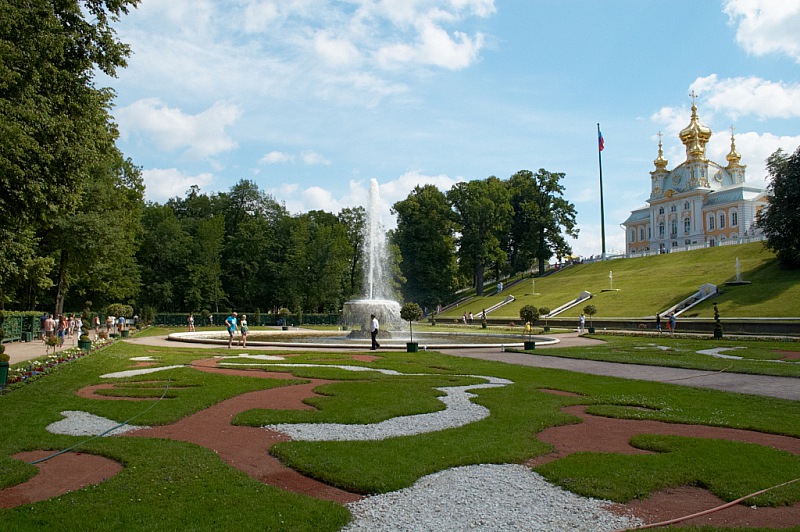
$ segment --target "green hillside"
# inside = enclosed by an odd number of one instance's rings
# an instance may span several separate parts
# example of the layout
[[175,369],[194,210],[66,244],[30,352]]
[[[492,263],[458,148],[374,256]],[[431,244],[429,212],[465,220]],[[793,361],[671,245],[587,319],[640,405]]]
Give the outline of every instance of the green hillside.
[[[517,300],[493,313],[492,317],[507,317],[513,320],[519,320],[518,309],[527,304],[553,309],[577,297],[584,290],[593,293],[592,303],[598,308],[597,317],[636,317],[651,316],[679,302],[698,290],[702,284],[711,283],[717,285],[722,293],[716,300],[721,314],[728,317],[800,317],[800,270],[784,270],[779,267],[772,252],[765,249],[762,242],[719,247],[639,258],[623,259],[573,266],[561,272],[533,281],[529,279],[508,288],[498,295],[492,290],[490,295],[473,298],[456,308],[448,311],[444,316],[458,318],[466,311],[479,315],[482,309],[501,301],[511,293]],[[713,317],[712,303],[706,301],[690,311],[700,317]],[[735,260],[739,257],[741,278],[753,284],[741,286],[726,286],[724,282],[736,280]],[[579,316],[583,305],[563,313],[563,317]],[[609,271],[613,273],[613,291],[602,291],[610,288]]]

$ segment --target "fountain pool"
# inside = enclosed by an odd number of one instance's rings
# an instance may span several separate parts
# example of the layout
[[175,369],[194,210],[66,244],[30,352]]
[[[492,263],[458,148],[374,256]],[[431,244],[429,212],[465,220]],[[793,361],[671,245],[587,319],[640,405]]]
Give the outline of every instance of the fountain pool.
[[[263,331],[250,331],[247,338],[247,347],[276,347],[314,349],[331,349],[368,350],[370,346],[370,338],[350,338],[347,331],[320,331],[308,329],[293,328],[288,331],[279,330]],[[422,350],[435,350],[481,348],[522,348],[529,339],[528,334],[490,334],[482,333],[418,332],[414,331],[414,340]],[[189,332],[173,333],[168,336],[169,341],[226,346],[228,341],[228,334],[224,331],[217,332]],[[410,340],[408,330],[391,330],[392,338],[381,340],[381,350],[403,350],[407,348],[406,343]],[[555,338],[542,336],[534,336],[530,339],[535,341],[537,346],[557,344],[559,340]]]

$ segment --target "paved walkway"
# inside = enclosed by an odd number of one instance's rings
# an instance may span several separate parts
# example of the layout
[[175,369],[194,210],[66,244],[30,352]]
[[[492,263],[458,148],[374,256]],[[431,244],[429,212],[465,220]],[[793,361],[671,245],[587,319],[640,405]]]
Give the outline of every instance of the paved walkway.
[[[740,374],[687,369],[593,361],[523,353],[508,352],[499,347],[460,349],[449,349],[443,352],[453,355],[534,367],[558,369],[590,374],[668,383],[746,394],[751,394],[800,401],[800,379],[796,378]],[[41,341],[5,343],[12,364],[45,356],[45,346]],[[537,350],[549,349],[554,350],[565,347],[587,346],[602,344],[602,341],[580,336],[576,333],[554,335],[561,341],[553,346],[537,347]],[[167,340],[165,336],[130,337],[122,341],[145,345],[175,347],[182,344]],[[246,348],[251,351],[286,349],[285,347],[250,346]],[[219,349],[219,345],[190,344],[193,349],[202,348]],[[77,345],[77,339],[67,339],[66,347]],[[349,349],[325,349],[325,351],[353,351]]]

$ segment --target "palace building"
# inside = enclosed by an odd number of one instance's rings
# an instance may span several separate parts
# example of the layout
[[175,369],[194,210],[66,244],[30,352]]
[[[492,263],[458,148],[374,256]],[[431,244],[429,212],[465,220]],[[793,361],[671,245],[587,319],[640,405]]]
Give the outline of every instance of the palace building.
[[745,182],[745,165],[740,164],[741,156],[736,150],[733,132],[731,127],[731,147],[727,157],[727,165],[721,165],[706,158],[706,145],[712,134],[711,129],[699,122],[697,108],[693,98],[690,124],[680,132],[679,136],[686,149],[686,160],[672,170],[667,169],[668,161],[664,158],[660,133],[659,133],[658,156],[654,161],[655,170],[650,172],[651,190],[647,206],[634,210],[622,225],[626,232],[626,251],[629,256],[699,248],[763,238],[756,224],[760,210],[768,203],[766,189]]

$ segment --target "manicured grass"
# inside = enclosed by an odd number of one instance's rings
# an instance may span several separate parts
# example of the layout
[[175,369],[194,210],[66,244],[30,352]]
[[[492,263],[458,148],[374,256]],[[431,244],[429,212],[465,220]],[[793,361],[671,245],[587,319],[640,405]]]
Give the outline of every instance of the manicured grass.
[[[747,443],[728,441],[720,441],[672,436],[642,435],[631,439],[634,446],[656,454],[626,456],[609,453],[575,453],[564,458],[536,468],[538,472],[556,484],[576,493],[623,502],[646,497],[654,491],[685,486],[697,486],[705,488],[724,500],[732,500],[800,477],[800,462],[794,454]],[[762,506],[780,506],[793,504],[800,496],[800,487],[793,484],[752,498],[747,503]]]
[[[572,266],[558,273],[533,281],[529,279],[506,289],[500,295],[488,290],[487,296],[474,298],[444,314],[447,319],[457,319],[465,312],[473,312],[476,316],[483,310],[513,294],[515,301],[492,313],[491,318],[503,317],[515,321],[519,321],[519,309],[526,304],[554,309],[576,298],[583,291],[590,291],[594,296],[591,302],[598,308],[597,317],[634,317],[651,316],[679,302],[697,291],[702,284],[711,283],[716,285],[724,292],[715,300],[723,317],[800,317],[800,270],[781,270],[772,253],[765,249],[761,242],[630,259],[623,259]],[[700,317],[713,317],[713,304],[707,301],[690,311]],[[739,258],[742,279],[753,284],[740,286],[726,286],[724,282],[736,280],[735,261]],[[563,313],[561,317],[578,317],[584,304]],[[619,291],[602,291],[611,288],[609,272],[613,272],[613,288]]]
[[[593,335],[592,337],[604,340],[607,344],[577,348],[562,348],[554,350],[537,350],[536,354],[541,355],[614,362],[740,373],[793,377],[800,377],[800,360],[778,362],[785,356],[785,352],[800,353],[800,342],[791,342],[748,340],[681,339],[668,336],[651,337],[601,335]],[[715,357],[697,352],[716,348],[732,348],[720,354],[741,357],[742,360]]]
[[[236,423],[258,425],[268,422],[304,421],[375,422],[395,416],[440,410],[438,387],[474,383],[484,374],[509,379],[514,384],[499,388],[474,390],[473,401],[490,409],[489,418],[454,429],[375,442],[282,442],[270,451],[295,469],[331,484],[362,493],[380,493],[409,486],[423,475],[454,466],[482,463],[519,463],[550,451],[550,447],[534,437],[546,427],[578,421],[560,410],[564,406],[585,403],[594,414],[739,428],[800,437],[800,402],[510,365],[438,354],[382,352],[374,363],[357,362],[344,353],[307,353],[293,356],[284,363],[347,364],[397,370],[402,376],[328,368],[275,366],[277,372],[291,371],[299,381],[314,377],[339,380],[318,389],[322,396],[307,400],[315,410],[292,412],[258,409],[240,415]],[[338,530],[350,517],[345,507],[285,492],[260,483],[223,463],[212,451],[182,442],[123,436],[90,440],[78,451],[111,457],[126,466],[123,472],[104,483],[43,502],[0,511],[4,530],[52,529],[211,530],[227,529]],[[44,429],[65,410],[81,410],[120,421],[133,417],[132,425],[169,423],[222,400],[252,390],[290,384],[284,380],[206,374],[187,367],[120,380],[132,395],[153,397],[169,383],[168,399],[136,402],[91,400],[75,396],[75,391],[88,384],[108,382],[99,375],[132,368],[131,357],[149,355],[164,367],[231,352],[226,349],[158,348],[119,342],[0,398],[0,488],[34,475],[34,467],[8,457],[19,451],[37,449],[59,450],[81,442],[84,438],[52,434]],[[599,454],[581,462],[581,456],[555,461],[541,472],[577,492],[619,500],[646,496],[651,490],[687,482],[707,486],[728,501],[754,486],[765,487],[798,476],[800,458],[767,448],[722,441],[640,436],[635,443],[658,452],[648,457]],[[763,499],[760,504],[789,504],[800,499],[800,489],[793,488]],[[581,395],[574,397],[544,393],[542,389],[564,390]]]

